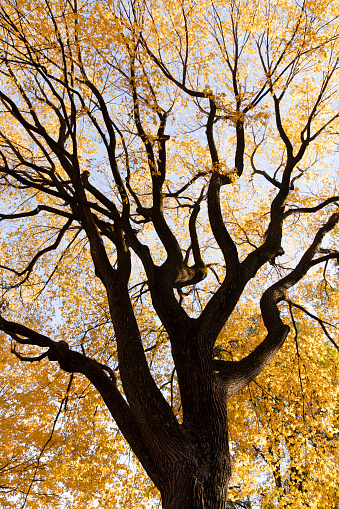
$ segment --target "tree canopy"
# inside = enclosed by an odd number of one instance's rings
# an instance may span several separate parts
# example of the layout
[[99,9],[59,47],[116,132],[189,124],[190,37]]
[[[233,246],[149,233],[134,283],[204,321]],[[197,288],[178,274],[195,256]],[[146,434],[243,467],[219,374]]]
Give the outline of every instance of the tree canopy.
[[[262,507],[338,507],[337,350],[338,302],[337,283],[339,202],[337,158],[338,137],[339,3],[335,1],[121,0],[94,1],[4,0],[0,10],[0,96],[1,290],[2,442],[0,482],[4,506],[38,507],[156,507],[160,498],[163,509],[224,509],[256,501]],[[136,458],[128,468],[129,447]]]

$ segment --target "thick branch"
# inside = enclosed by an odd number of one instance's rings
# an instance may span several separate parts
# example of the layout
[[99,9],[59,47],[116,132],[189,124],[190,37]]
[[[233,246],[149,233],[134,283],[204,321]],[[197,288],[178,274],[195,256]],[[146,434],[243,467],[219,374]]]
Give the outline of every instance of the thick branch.
[[220,190],[222,183],[222,181],[218,173],[214,173],[211,178],[208,190],[208,209],[210,225],[214,236],[223,254],[227,270],[233,273],[239,271],[240,266],[237,249],[233,241],[226,228],[222,215],[220,203]]
[[[141,430],[138,425],[135,417],[126,401],[120,393],[117,387],[114,372],[106,366],[75,351],[71,350],[66,342],[62,341],[57,342],[23,325],[9,321],[0,316],[0,329],[20,343],[25,345],[29,344],[49,349],[42,357],[48,357],[50,361],[57,361],[63,370],[71,373],[76,372],[84,374],[93,384],[101,395],[110,412],[123,434],[142,463],[146,471],[155,482],[158,478],[158,474],[149,453],[148,448],[144,442]],[[26,359],[22,357],[22,360],[27,360],[32,361],[32,358]],[[41,360],[41,356],[34,360]]]
[[[210,98],[210,111],[207,124],[206,132],[210,154],[212,162],[212,174],[208,190],[208,211],[211,228],[214,236],[223,254],[225,261],[227,270],[233,271],[238,271],[240,266],[236,247],[225,226],[222,216],[220,202],[220,189],[223,184],[231,183],[231,179],[225,175],[224,179],[219,173],[219,159],[217,150],[214,142],[213,125],[216,112],[216,106],[214,101]],[[237,144],[237,153],[240,150]]]
[[222,361],[214,361],[214,366],[219,372],[220,379],[224,381],[228,396],[232,395],[243,388],[259,374],[270,361],[281,347],[289,331],[289,327],[283,323],[277,304],[283,300],[286,300],[286,291],[300,281],[314,264],[313,256],[319,251],[321,242],[326,234],[334,228],[339,220],[339,212],[331,215],[327,222],[321,227],[315,236],[314,240],[306,251],[297,265],[288,275],[273,285],[264,292],[260,302],[263,321],[268,332],[266,338],[246,357],[240,361],[232,363],[228,362],[222,366]]

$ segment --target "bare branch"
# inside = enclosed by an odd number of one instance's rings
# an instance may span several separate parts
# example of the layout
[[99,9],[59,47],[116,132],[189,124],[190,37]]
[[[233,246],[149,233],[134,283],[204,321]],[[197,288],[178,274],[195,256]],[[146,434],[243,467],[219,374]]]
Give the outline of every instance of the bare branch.
[[283,217],[284,215],[284,218],[288,217],[293,214],[313,213],[318,211],[324,208],[328,205],[332,203],[336,203],[339,202],[339,198],[338,196],[334,196],[325,200],[319,204],[313,207],[310,207],[292,208],[284,212]]
[[311,313],[304,307],[288,299],[287,301],[291,307],[294,307],[303,311],[306,315],[315,320],[318,322],[327,338],[328,338],[334,347],[339,351],[339,347],[327,330],[325,326],[326,325],[332,326],[333,328],[333,325],[321,319],[312,313]]

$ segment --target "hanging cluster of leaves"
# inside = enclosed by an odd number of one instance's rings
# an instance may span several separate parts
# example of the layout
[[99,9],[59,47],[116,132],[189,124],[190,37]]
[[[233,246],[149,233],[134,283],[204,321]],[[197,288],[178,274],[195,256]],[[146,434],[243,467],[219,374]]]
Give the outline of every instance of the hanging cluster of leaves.
[[38,508],[43,507],[158,507],[161,495],[163,509],[223,509],[227,507],[294,508],[304,507],[333,509],[339,505],[337,371],[338,284],[337,280],[339,203],[337,156],[338,130],[339,2],[319,0],[234,1],[90,0],[3,0],[0,10],[0,145],[1,391],[0,503],[4,507]]

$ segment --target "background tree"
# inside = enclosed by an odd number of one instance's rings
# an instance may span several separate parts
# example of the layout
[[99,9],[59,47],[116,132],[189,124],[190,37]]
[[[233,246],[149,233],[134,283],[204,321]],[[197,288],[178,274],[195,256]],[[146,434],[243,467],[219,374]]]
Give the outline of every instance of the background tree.
[[[67,374],[59,409],[65,406],[74,376],[79,384],[91,382],[161,496],[163,508],[225,508],[231,471],[227,411],[227,401],[253,381],[283,346],[289,331],[290,311],[296,308],[321,329],[325,342],[308,341],[308,349],[338,348],[326,322],[336,323],[336,296],[331,295],[324,307],[310,287],[327,282],[339,253],[336,248],[339,218],[335,158],[338,123],[338,7],[337,2],[156,2],[72,2],[5,2],[1,9],[1,183],[3,235],[2,240],[2,311],[0,326],[18,360],[34,364],[31,372],[39,376],[51,360]],[[308,476],[290,461],[289,479]],[[281,380],[289,381],[291,362],[288,355]],[[288,457],[297,459],[298,451],[284,442]],[[252,398],[252,407],[265,404],[260,392]],[[296,405],[291,421],[300,419],[301,405]],[[278,446],[269,459],[275,465]],[[219,343],[227,344],[225,358]],[[251,316],[245,329],[242,318]]]

